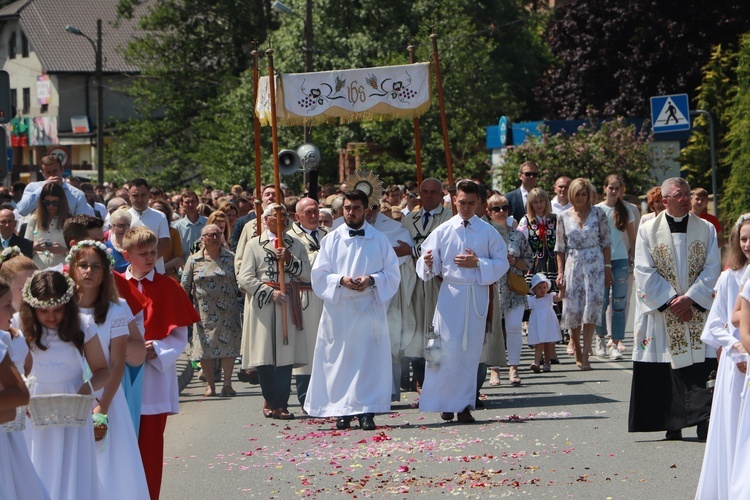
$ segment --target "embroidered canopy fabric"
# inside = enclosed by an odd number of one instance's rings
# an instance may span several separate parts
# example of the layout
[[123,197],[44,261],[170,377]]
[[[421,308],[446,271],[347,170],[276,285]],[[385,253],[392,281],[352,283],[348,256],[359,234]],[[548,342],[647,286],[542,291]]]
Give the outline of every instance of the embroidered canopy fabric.
[[[275,82],[277,124],[282,126],[315,124],[338,120],[342,123],[371,119],[381,120],[399,118],[413,118],[426,112],[431,103],[431,92],[429,62],[406,65],[324,72],[289,74],[277,75]],[[256,104],[256,112],[262,126],[271,125],[269,77],[262,77],[259,82],[258,98]]]

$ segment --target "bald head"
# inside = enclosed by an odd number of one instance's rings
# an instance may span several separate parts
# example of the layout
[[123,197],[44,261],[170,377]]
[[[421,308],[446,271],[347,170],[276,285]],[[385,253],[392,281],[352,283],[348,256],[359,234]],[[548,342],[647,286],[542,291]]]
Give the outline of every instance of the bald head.
[[429,178],[422,181],[420,188],[420,197],[422,201],[422,206],[425,211],[431,211],[437,208],[442,202],[443,197],[442,182],[434,178]]
[[8,209],[2,209],[0,212],[0,236],[2,236],[3,240],[7,240],[9,238],[13,235],[15,229],[16,223],[15,217],[12,211]]
[[311,198],[306,197],[299,200],[296,205],[295,217],[302,227],[310,231],[317,229],[319,224],[319,206],[317,202]]

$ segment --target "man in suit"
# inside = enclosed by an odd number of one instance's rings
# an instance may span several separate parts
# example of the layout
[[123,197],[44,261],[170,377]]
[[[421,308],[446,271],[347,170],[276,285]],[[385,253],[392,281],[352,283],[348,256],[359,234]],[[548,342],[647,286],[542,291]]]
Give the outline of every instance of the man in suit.
[[[413,256],[416,261],[421,255],[421,245],[433,230],[453,216],[452,209],[443,207],[443,188],[440,180],[433,178],[428,178],[423,181],[420,187],[420,196],[423,206],[417,211],[412,212],[402,219],[402,224],[409,232],[414,244]],[[419,392],[424,378],[424,348],[425,336],[431,327],[440,286],[439,280],[431,280],[426,282],[418,278],[412,300],[417,325],[416,332],[410,344],[403,347],[403,358],[411,358],[414,379],[412,383]]]
[[14,214],[10,209],[2,209],[0,212],[0,243],[2,247],[0,250],[11,247],[16,246],[21,250],[22,254],[30,258],[33,256],[33,242],[15,234],[14,229],[15,231],[16,222]]
[[518,175],[521,182],[520,187],[505,194],[505,196],[511,208],[511,213],[516,225],[526,213],[526,204],[528,193],[536,186],[539,175],[539,169],[535,162],[528,161],[521,164]]

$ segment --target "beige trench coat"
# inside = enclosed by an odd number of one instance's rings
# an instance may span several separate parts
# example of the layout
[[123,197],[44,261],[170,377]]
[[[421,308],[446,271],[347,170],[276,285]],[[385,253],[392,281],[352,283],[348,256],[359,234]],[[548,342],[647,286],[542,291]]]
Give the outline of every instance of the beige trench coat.
[[[281,307],[272,300],[273,288],[265,283],[278,281],[278,265],[273,244],[269,239],[268,234],[265,230],[261,235],[250,238],[245,246],[240,271],[237,276],[238,284],[246,293],[245,298],[242,343],[242,369],[264,365],[285,366],[292,365],[296,367],[309,363],[307,344],[304,330],[299,331],[292,321],[292,307],[287,302],[288,345],[283,345],[282,324],[280,315]],[[284,268],[285,281],[309,282],[311,267],[306,251],[299,241],[284,233],[284,243],[292,256],[291,260]]]

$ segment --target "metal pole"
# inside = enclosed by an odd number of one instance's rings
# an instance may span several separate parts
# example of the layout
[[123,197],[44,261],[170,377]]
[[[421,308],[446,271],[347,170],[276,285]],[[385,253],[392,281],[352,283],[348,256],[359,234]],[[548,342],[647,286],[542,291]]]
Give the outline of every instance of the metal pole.
[[103,68],[102,25],[102,20],[98,18],[97,23],[96,67],[97,101],[97,129],[96,133],[97,145],[97,159],[98,183],[103,185],[104,179],[104,134],[103,83]]
[[706,110],[690,110],[690,116],[697,116],[701,115],[707,118],[709,126],[710,152],[711,164],[711,171],[712,187],[714,211],[714,216],[719,217],[718,206],[717,175],[714,130],[714,125],[712,115]]

